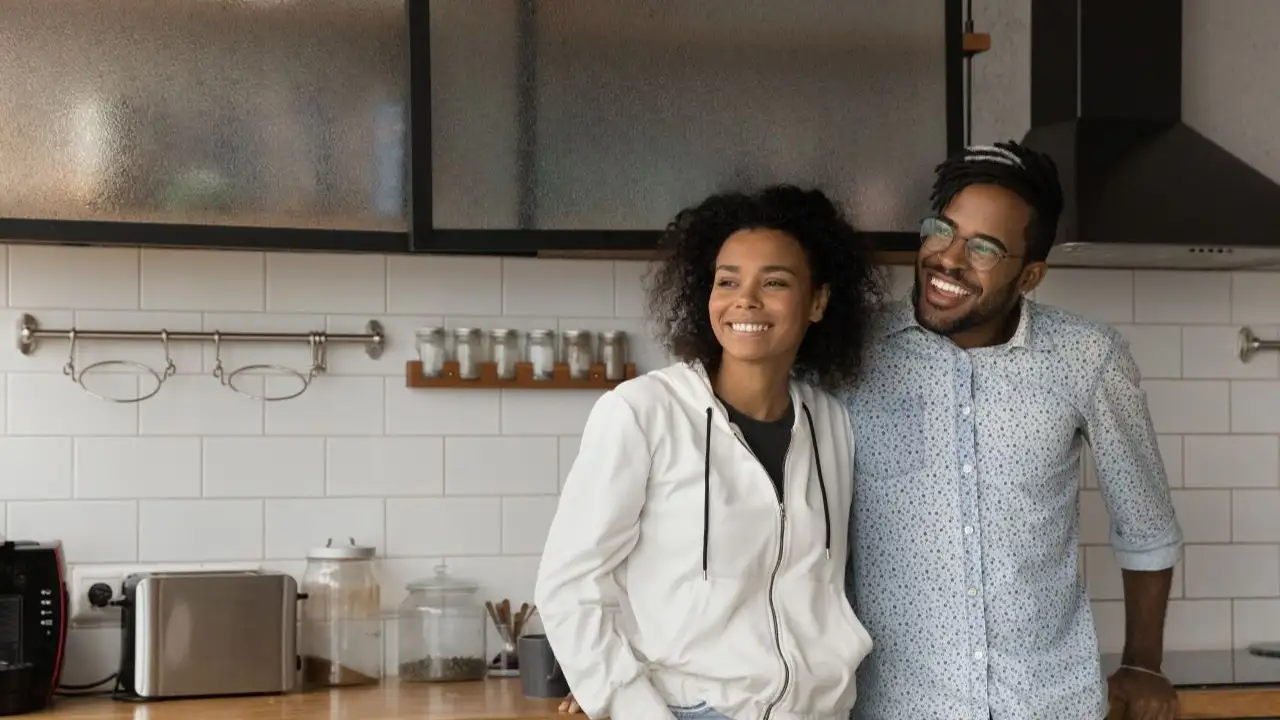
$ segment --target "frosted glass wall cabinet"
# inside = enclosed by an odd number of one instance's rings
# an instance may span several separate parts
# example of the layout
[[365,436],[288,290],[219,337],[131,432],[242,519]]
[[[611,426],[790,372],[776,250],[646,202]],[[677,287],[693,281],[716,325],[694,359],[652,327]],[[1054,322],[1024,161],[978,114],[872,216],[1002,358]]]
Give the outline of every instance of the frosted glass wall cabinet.
[[819,184],[856,210],[863,227],[886,249],[914,249],[916,213],[926,205],[932,166],[964,139],[962,0],[926,4],[831,0],[752,3],[745,13],[739,0],[594,2],[590,0],[300,0],[284,3],[99,0],[6,0],[0,27],[0,225],[0,240],[381,252],[467,252],[529,255],[541,251],[646,250],[675,211],[720,189],[780,181]]

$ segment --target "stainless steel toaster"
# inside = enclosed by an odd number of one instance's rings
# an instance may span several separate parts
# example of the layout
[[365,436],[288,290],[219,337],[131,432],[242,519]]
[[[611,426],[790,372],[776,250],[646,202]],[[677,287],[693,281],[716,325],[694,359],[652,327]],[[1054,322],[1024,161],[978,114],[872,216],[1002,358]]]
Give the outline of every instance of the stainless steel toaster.
[[116,694],[144,699],[275,693],[288,692],[296,686],[298,669],[297,640],[298,583],[288,574],[272,571],[187,571],[140,573],[128,576],[123,583],[122,612],[122,653]]

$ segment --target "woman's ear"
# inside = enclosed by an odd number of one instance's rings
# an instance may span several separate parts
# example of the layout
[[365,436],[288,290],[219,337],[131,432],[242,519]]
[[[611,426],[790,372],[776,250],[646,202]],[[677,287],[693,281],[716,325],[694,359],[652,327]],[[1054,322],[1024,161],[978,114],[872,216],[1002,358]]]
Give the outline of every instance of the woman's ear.
[[822,320],[830,297],[830,288],[828,284],[824,284],[814,293],[813,302],[809,319],[812,323],[816,323]]

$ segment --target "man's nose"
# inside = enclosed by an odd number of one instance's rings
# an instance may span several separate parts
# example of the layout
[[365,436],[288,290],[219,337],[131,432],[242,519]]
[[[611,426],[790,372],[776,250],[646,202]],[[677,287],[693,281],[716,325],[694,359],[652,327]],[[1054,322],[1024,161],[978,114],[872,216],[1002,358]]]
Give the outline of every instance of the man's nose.
[[962,268],[967,265],[967,241],[958,237],[953,240],[950,246],[939,254],[939,260],[941,265],[948,270]]

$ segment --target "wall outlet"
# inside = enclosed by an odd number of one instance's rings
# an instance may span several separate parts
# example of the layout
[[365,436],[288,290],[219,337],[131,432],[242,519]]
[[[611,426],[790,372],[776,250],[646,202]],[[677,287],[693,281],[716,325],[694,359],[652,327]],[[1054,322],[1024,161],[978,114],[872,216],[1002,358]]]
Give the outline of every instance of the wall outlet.
[[207,562],[203,563],[172,563],[99,565],[85,564],[72,566],[68,586],[70,597],[70,626],[77,628],[120,626],[120,607],[110,606],[100,608],[90,605],[90,588],[99,583],[110,586],[113,599],[121,597],[124,578],[132,573],[151,572],[205,570],[233,571],[262,570],[261,564],[238,562]]

